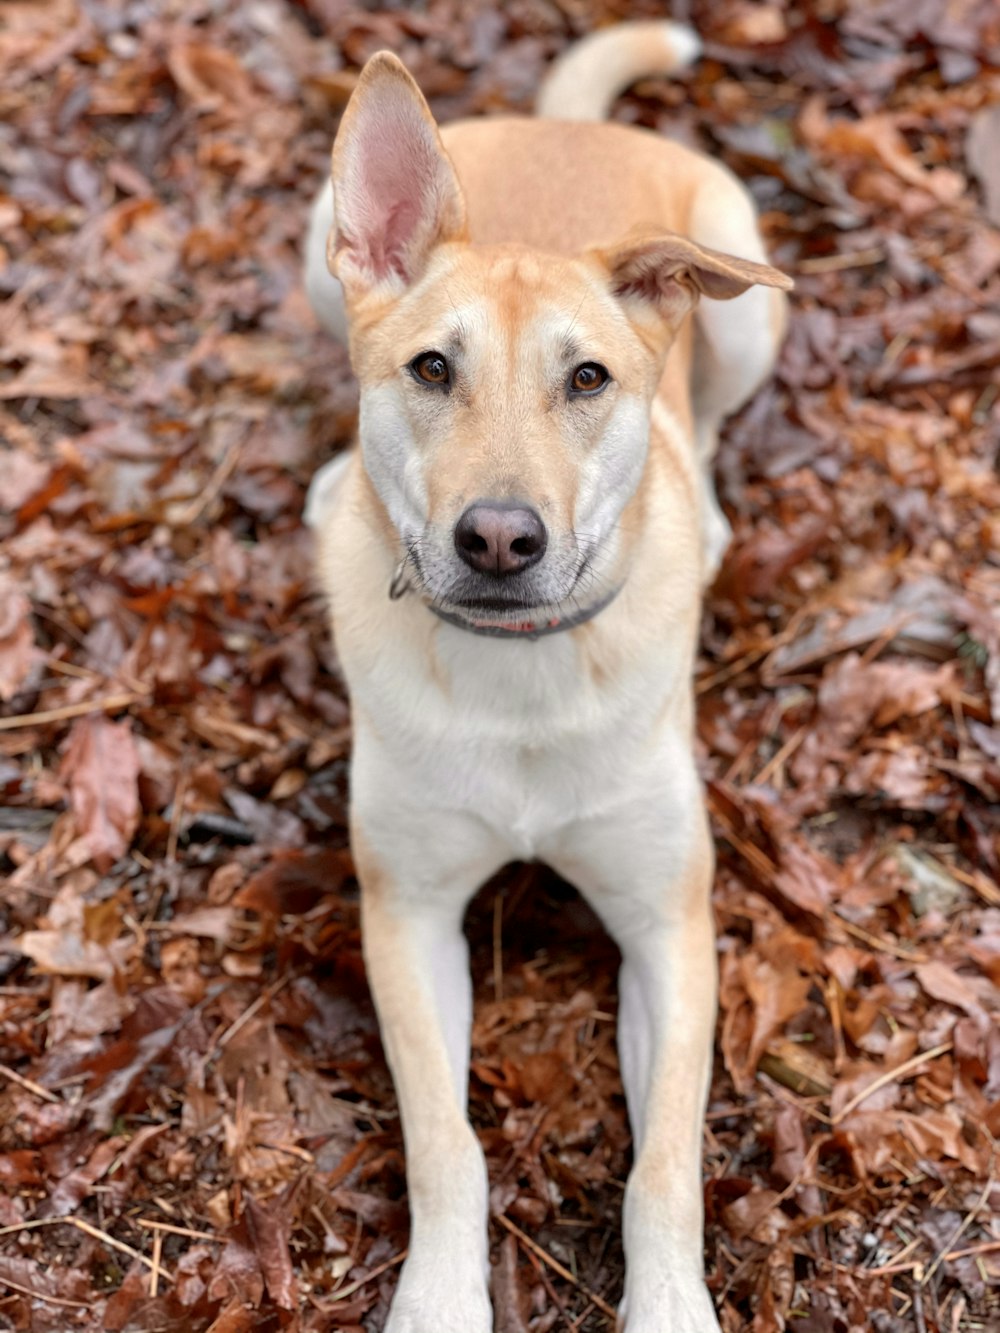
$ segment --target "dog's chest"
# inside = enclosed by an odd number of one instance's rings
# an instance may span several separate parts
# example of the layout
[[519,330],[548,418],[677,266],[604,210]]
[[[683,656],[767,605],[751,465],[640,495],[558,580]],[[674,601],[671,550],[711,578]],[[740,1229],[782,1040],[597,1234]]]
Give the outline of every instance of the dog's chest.
[[432,806],[472,812],[508,839],[511,857],[531,858],[559,831],[625,798],[644,766],[670,684],[669,661],[640,662],[612,678],[596,679],[581,648],[568,633],[533,643],[506,643],[442,626],[431,666],[423,654],[415,653],[404,669],[370,675],[355,697],[373,717],[399,777]]

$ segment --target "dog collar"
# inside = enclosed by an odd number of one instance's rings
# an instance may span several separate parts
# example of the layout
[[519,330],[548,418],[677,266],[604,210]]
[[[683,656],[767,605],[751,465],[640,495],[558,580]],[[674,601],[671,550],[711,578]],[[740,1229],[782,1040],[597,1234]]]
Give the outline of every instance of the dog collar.
[[602,598],[588,607],[567,616],[517,622],[503,622],[468,619],[428,603],[428,608],[443,621],[456,627],[478,635],[500,638],[535,641],[542,637],[573,629],[591,620],[610,604],[620,590],[620,586],[614,588]]

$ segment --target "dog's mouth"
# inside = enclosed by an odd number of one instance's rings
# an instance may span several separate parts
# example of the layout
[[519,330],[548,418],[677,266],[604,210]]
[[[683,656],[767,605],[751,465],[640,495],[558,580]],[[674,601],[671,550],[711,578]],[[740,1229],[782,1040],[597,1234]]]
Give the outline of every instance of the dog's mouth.
[[444,589],[437,589],[417,550],[410,548],[409,563],[414,575],[415,588],[435,612],[497,624],[517,624],[558,618],[561,614],[579,609],[580,597],[587,584],[592,553],[584,552],[570,567],[568,580],[555,569],[539,580],[536,570],[501,578],[471,574],[450,582]]
[[484,616],[507,616],[517,619],[530,614],[540,613],[545,608],[528,604],[521,599],[497,597],[490,598],[466,599],[457,599],[448,603],[440,603],[440,609],[465,612],[472,617]]
[[[498,580],[468,575],[438,591],[418,550],[411,546],[394,579],[390,596],[400,596],[408,590],[417,594],[432,613],[450,624],[478,633],[499,637],[535,638],[561,630],[570,629],[591,619],[616,596],[620,586],[592,578],[592,551],[583,553],[570,566],[568,579],[553,578],[554,571],[539,585],[536,570]],[[550,586],[552,582],[564,584],[562,588]]]

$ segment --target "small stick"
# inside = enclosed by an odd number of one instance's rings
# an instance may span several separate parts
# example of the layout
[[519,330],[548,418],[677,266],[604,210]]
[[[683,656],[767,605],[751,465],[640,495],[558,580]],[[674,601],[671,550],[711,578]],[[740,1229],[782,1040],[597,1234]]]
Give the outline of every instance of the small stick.
[[9,1079],[41,1099],[51,1103],[59,1103],[60,1099],[43,1086],[21,1075],[6,1065],[0,1064],[0,1075]]
[[941,1044],[925,1052],[920,1052],[906,1061],[881,1075],[852,1098],[833,1119],[834,1125],[838,1124],[869,1097],[884,1086],[919,1068],[923,1064],[952,1050],[953,1045],[950,1041]]
[[[79,1230],[128,1255],[150,1269],[154,1269],[154,1263],[143,1254],[124,1242],[118,1240],[96,1227],[78,1218],[68,1217],[60,1219],[52,1219],[64,1222],[75,1227]],[[160,1268],[159,1272],[170,1281],[174,1280],[166,1269]]]
[[913,1309],[916,1333],[927,1333],[927,1327],[923,1307],[923,1301],[922,1284],[919,1282],[914,1285],[913,1294]]
[[75,1301],[48,1295],[19,1284],[6,1276],[3,1280],[3,1285],[33,1298],[51,1304],[69,1308],[91,1309],[90,1303]]
[[549,1296],[559,1311],[563,1320],[572,1333],[574,1326],[564,1301],[560,1297],[545,1271],[545,1266],[535,1255],[529,1252],[528,1259]]
[[786,760],[790,757],[803,741],[808,733],[808,727],[802,726],[795,732],[752,779],[752,785],[764,785],[784,764]]
[[223,1033],[213,1045],[213,1053],[218,1051],[230,1041],[254,1015],[286,985],[293,979],[291,974],[286,974],[268,987],[251,1004]]
[[162,1254],[163,1232],[157,1229],[154,1233],[153,1243],[152,1266],[150,1281],[149,1294],[151,1298],[155,1298],[158,1293],[159,1276],[161,1272],[160,1263]]
[[921,1288],[925,1286],[957,1242],[967,1229],[980,1209],[985,1203],[991,1191],[994,1181],[994,1176],[992,1170],[979,1197],[948,1241],[939,1252],[929,1267],[920,1278],[915,1288],[915,1295]]
[[928,956],[915,950],[903,948],[889,939],[878,936],[869,932],[834,912],[833,921],[848,934],[862,941],[871,947],[887,953],[903,961],[915,964],[928,961]]
[[[79,1218],[67,1216],[28,1220],[0,1228],[0,1237],[32,1229],[60,1225],[69,1225],[102,1242],[106,1245],[125,1253],[148,1268],[153,1269],[155,1264],[144,1255],[124,1242],[118,1240],[104,1231]],[[157,1265],[161,1274],[169,1280],[173,1281],[172,1275],[161,1265]]]
[[212,1241],[219,1244],[224,1243],[224,1238],[217,1235],[151,1219],[139,1218],[134,1220],[137,1225],[158,1231],[196,1239]]
[[0,731],[12,730],[50,723],[98,712],[110,712],[124,709],[135,703],[147,700],[149,696],[145,694],[129,693],[106,696],[102,699],[68,705],[59,708],[0,718]]
[[945,1255],[945,1260],[949,1262],[958,1259],[994,1251],[1000,1249],[1000,1239],[980,1243],[960,1250],[953,1250]]
[[579,1289],[596,1307],[613,1320],[617,1320],[617,1312],[605,1301],[591,1290],[505,1216],[498,1215],[496,1220],[519,1240],[525,1248],[544,1262],[561,1277]]
[[361,1278],[345,1287],[335,1290],[329,1298],[331,1302],[338,1302],[342,1300],[364,1286],[370,1281],[379,1276],[390,1268],[404,1261],[409,1251],[404,1250],[391,1259],[373,1269]]

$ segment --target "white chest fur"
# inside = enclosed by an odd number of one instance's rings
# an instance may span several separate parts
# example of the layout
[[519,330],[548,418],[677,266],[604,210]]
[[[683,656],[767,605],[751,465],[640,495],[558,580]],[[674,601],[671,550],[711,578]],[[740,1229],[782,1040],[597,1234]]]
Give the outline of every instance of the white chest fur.
[[[531,858],[566,825],[607,810],[627,797],[651,762],[657,725],[669,696],[686,679],[689,669],[687,645],[658,642],[629,657],[612,676],[595,673],[583,634],[613,633],[613,623],[553,636],[534,642],[511,642],[475,636],[446,624],[430,623],[417,634],[393,634],[365,671],[349,672],[358,727],[373,727],[376,741],[400,786],[419,793],[430,806],[475,814],[509,842],[511,857]],[[390,605],[387,612],[407,621],[432,614],[416,602],[412,606]],[[611,607],[600,615],[612,621],[623,608]]]

